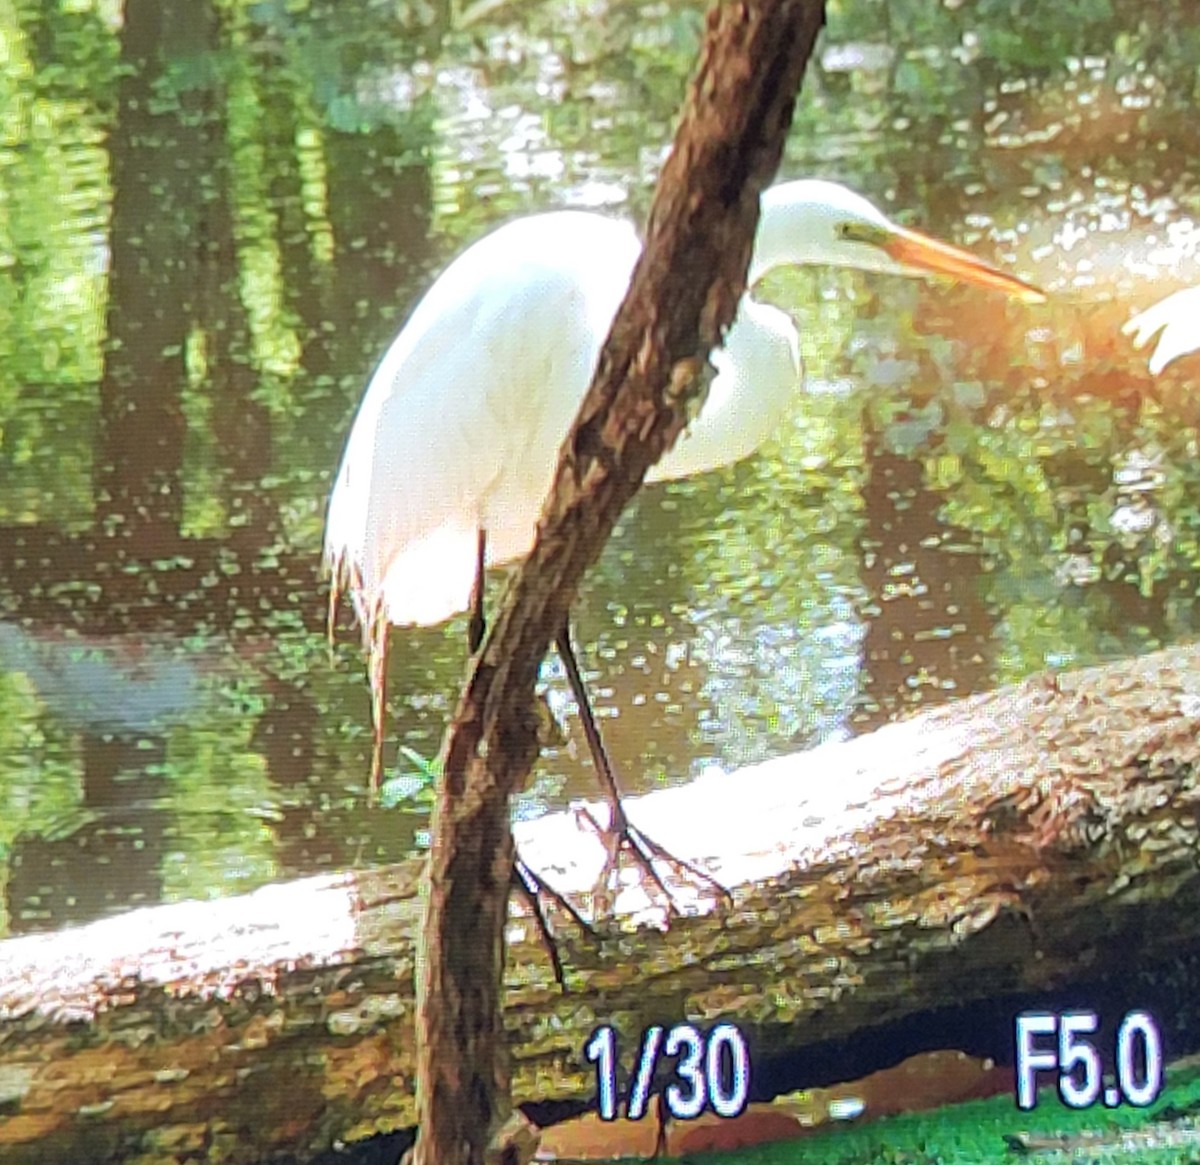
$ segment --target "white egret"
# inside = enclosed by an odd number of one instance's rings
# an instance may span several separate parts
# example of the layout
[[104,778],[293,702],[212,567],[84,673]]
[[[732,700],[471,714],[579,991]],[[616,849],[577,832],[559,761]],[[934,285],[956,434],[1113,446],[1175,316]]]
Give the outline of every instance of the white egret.
[[1157,335],[1159,339],[1148,361],[1149,371],[1156,377],[1175,359],[1200,349],[1200,287],[1193,287],[1174,292],[1131,319],[1123,327],[1124,334],[1131,336],[1134,348],[1141,349]]
[[[373,375],[352,428],[329,504],[325,554],[335,576],[330,615],[342,589],[350,592],[369,653],[375,735],[372,783],[379,781],[389,625],[432,624],[472,607],[472,649],[482,635],[482,570],[527,554],[561,446],[580,403],[641,249],[632,225],[599,214],[565,211],[529,216],[500,227],[456,257],[421,300]],[[963,251],[892,223],[864,197],[828,180],[798,180],[765,191],[748,278],[750,286],[781,265],[824,264],[899,275],[939,274],[1038,303],[1042,292]],[[684,436],[647,475],[652,482],[680,478],[736,461],[753,452],[778,426],[793,402],[802,378],[798,334],[788,314],[746,296],[722,347],[710,355],[716,373],[701,411]],[[563,627],[557,640],[612,812],[611,834],[633,847],[653,875],[647,852],[672,860],[648,839],[631,836]]]

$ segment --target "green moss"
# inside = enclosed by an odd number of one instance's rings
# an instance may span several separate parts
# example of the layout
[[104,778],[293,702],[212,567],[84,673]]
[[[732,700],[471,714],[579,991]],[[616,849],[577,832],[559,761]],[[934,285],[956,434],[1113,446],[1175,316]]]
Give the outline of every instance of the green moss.
[[[1158,1101],[1148,1109],[1123,1108],[1076,1111],[1063,1107],[1051,1089],[1041,1093],[1038,1108],[1028,1113],[1018,1111],[1011,1095],[954,1105],[936,1111],[888,1118],[856,1126],[840,1127],[799,1140],[775,1143],[733,1153],[696,1155],[688,1160],[743,1165],[960,1165],[986,1165],[1027,1160],[1043,1165],[1133,1163],[1140,1165],[1177,1165],[1200,1160],[1200,1065],[1191,1063],[1168,1070],[1166,1086]],[[1048,1139],[1066,1137],[1066,1148],[1022,1150],[1013,1138]]]

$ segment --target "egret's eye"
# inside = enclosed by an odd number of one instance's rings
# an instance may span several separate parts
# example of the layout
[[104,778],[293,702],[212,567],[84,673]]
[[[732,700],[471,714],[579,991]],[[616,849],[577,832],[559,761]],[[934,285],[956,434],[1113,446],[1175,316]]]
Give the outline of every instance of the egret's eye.
[[872,224],[856,221],[838,223],[836,230],[837,238],[850,242],[860,243],[873,246],[883,246],[887,241],[888,233],[885,228]]

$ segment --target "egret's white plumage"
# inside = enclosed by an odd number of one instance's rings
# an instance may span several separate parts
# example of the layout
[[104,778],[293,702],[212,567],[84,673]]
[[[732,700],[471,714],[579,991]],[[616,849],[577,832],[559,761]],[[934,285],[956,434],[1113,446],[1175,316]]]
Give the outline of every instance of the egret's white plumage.
[[1200,349],[1200,287],[1193,287],[1174,292],[1131,319],[1123,326],[1123,332],[1131,337],[1134,348],[1141,349],[1157,335],[1158,341],[1148,360],[1149,372],[1157,376],[1175,359]]
[[359,619],[367,628],[377,613],[393,624],[437,623],[467,606],[475,573],[477,529],[486,530],[489,563],[502,563],[527,551],[558,449],[587,386],[601,344],[626,288],[640,246],[631,225],[593,214],[560,212],[517,220],[485,237],[453,261],[424,297],[376,370],[354,423],[330,501],[325,554],[336,570],[346,570]]
[[[375,371],[353,425],[330,501],[324,551],[335,576],[331,602],[348,589],[368,644],[375,734],[371,784],[379,778],[386,685],[387,628],[391,624],[435,624],[472,603],[482,546],[489,565],[511,561],[530,550],[561,445],[578,409],[641,249],[633,227],[600,214],[565,211],[526,217],[498,228],[454,259],[421,301]],[[765,192],[748,277],[751,286],[775,266],[820,263],[902,275],[940,273],[1030,301],[1044,299],[1041,292],[957,249],[892,223],[866,199],[835,183],[801,179]],[[739,460],[757,449],[779,427],[801,382],[798,333],[786,313],[745,296],[722,347],[710,355],[715,372],[701,413],[647,476],[650,481],[681,478]],[[619,819],[615,785],[598,741],[589,740]],[[559,650],[569,655],[569,642],[560,635]]]
[[[522,218],[502,226],[463,252],[434,283],[378,366],[356,417],[330,500],[325,557],[348,586],[364,629],[378,622],[428,625],[467,608],[476,571],[477,532],[485,531],[488,564],[502,564],[528,552],[561,444],[590,381],[596,361],[641,249],[631,225],[596,213],[562,211]],[[767,190],[749,274],[751,284],[779,265],[821,263],[904,275],[937,269],[1033,299],[1036,291],[964,254],[897,227],[864,198],[835,183],[803,179]],[[787,314],[745,297],[723,347],[711,355],[716,372],[703,411],[677,445],[649,473],[648,480],[677,479],[733,462],[756,450],[785,416],[801,378],[798,335]],[[941,249],[943,262],[924,267],[915,249],[895,258],[896,243]]]

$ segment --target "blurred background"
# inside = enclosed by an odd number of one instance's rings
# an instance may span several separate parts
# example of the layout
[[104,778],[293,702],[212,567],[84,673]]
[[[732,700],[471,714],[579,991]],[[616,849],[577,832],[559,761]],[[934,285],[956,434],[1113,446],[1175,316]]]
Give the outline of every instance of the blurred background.
[[[352,416],[374,365],[434,275],[464,246],[511,216],[571,205],[643,219],[700,42],[705,0],[266,0],[0,0],[0,937],[81,922],[151,902],[232,894],[282,877],[400,859],[423,845],[430,768],[466,668],[465,621],[394,634],[385,804],[367,804],[370,713],[359,639],[345,611],[332,656],[324,633],[327,587],[319,565],[325,502]],[[1118,331],[1132,313],[1187,282],[1198,282],[1200,25],[1188,0],[830,0],[828,27],[808,76],[782,174],[834,177],[867,194],[894,217],[965,245],[1054,293],[1036,308],[970,290],[827,270],[772,276],[760,294],[792,313],[803,331],[808,390],[771,446],[735,468],[643,492],[592,574],[577,613],[577,635],[606,736],[627,787],[643,790],[864,732],[904,713],[1039,672],[1141,653],[1194,636],[1200,551],[1200,412],[1184,359],[1155,381]],[[574,707],[553,656],[542,678],[565,739],[546,750],[517,813],[532,816],[596,790]]]

